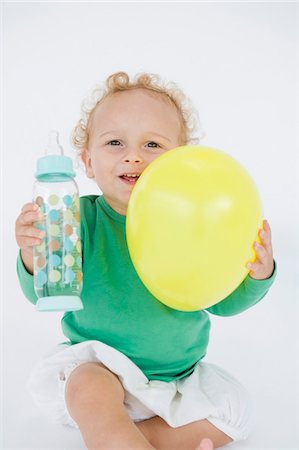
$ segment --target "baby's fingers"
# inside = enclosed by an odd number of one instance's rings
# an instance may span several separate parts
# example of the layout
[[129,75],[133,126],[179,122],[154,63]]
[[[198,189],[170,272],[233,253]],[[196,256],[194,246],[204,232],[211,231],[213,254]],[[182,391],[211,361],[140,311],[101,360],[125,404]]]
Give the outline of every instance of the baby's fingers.
[[20,214],[17,218],[15,226],[16,232],[16,236],[21,235],[22,233],[22,227],[27,226],[33,225],[34,222],[43,219],[43,215],[39,210],[39,208],[37,204],[32,203],[28,203],[23,206]]
[[20,237],[32,237],[41,239],[45,236],[45,232],[33,226],[29,226],[28,225],[24,226],[20,226],[19,229],[19,233],[18,233]]
[[20,248],[24,248],[29,247],[40,244],[42,239],[45,235],[44,231],[38,229],[32,226],[25,225],[23,226],[19,226],[16,231],[16,236],[17,242]]
[[29,225],[36,221],[39,221],[43,219],[43,214],[37,210],[38,211],[30,211],[26,212],[26,211],[21,213],[18,218],[17,221],[21,226],[24,225]]
[[246,265],[247,269],[249,269],[249,274],[252,275],[260,269],[261,265],[259,262],[251,262]]
[[262,228],[259,232],[259,236],[261,240],[265,247],[267,247],[269,250],[272,249],[272,236],[271,229],[269,224],[265,219],[263,222],[263,230]]
[[24,249],[36,246],[41,244],[42,242],[42,241],[40,238],[32,237],[25,236],[27,237],[22,236],[20,237],[18,237],[17,241],[20,248],[23,249]]
[[37,211],[39,207],[36,203],[34,203],[30,202],[32,203],[27,203],[22,207],[21,212],[24,213],[30,211]]
[[256,253],[259,260],[260,261],[263,263],[266,263],[268,256],[268,254],[266,250],[262,245],[257,242],[255,242],[254,245],[254,249]]
[[21,249],[25,249],[40,244],[41,240],[44,236],[44,232],[40,230],[33,226],[34,222],[38,221],[43,219],[43,214],[39,210],[38,205],[32,203],[28,203],[23,206],[20,214],[16,220],[15,229],[16,240],[18,245]]

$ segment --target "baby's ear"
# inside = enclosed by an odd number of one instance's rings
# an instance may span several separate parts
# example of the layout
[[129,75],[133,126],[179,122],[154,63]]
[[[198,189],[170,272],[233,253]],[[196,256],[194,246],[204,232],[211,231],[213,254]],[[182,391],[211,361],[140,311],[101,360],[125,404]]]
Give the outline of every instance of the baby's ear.
[[81,159],[84,164],[87,177],[90,178],[94,178],[94,172],[92,168],[90,154],[88,150],[89,149],[83,149],[80,156]]

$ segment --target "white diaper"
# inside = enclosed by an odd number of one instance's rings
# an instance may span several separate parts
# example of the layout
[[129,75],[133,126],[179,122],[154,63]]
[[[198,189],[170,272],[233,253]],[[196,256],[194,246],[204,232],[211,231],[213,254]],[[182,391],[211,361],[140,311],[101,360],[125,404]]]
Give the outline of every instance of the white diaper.
[[202,419],[206,419],[215,426],[236,441],[244,439],[249,435],[249,416],[247,395],[243,387],[228,373],[215,365],[201,362],[196,367],[191,375],[177,381],[167,382],[154,380],[150,381],[134,363],[122,353],[111,347],[98,341],[87,341],[72,346],[64,345],[58,346],[53,353],[38,363],[34,369],[28,382],[28,388],[37,404],[57,422],[77,427],[67,410],[64,393],[66,381],[72,370],[80,364],[88,362],[100,362],[118,376],[125,390],[125,405],[128,413],[132,420],[137,421],[148,419],[157,415],[164,419],[170,426],[177,427]]

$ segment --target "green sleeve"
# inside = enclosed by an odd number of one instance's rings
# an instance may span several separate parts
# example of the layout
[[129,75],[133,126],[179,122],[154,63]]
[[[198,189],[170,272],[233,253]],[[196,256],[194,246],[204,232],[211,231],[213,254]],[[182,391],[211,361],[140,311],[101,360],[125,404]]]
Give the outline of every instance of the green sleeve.
[[213,306],[206,309],[210,313],[221,316],[232,316],[241,313],[257,303],[264,297],[275,280],[277,271],[275,261],[274,264],[274,269],[272,275],[268,279],[262,280],[257,280],[247,276],[241,284],[228,296],[223,300]]
[[33,275],[28,272],[25,267],[22,260],[21,256],[21,252],[20,251],[18,256],[17,263],[17,272],[19,280],[22,290],[24,294],[31,303],[36,304],[38,299],[35,292],[34,287],[33,279]]

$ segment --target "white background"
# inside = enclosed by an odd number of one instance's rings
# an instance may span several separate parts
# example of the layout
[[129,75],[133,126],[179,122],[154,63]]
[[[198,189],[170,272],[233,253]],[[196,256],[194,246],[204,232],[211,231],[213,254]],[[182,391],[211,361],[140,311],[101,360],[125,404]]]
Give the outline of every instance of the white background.
[[[298,85],[296,81],[296,56],[298,52],[298,3],[86,3],[24,3],[3,4],[3,93],[4,97],[3,118],[2,189],[2,305],[2,350],[3,380],[1,392],[4,403],[2,426],[2,449],[84,448],[78,431],[52,424],[36,410],[25,389],[26,380],[34,363],[53,346],[65,339],[60,332],[60,314],[37,313],[21,292],[16,275],[15,262],[18,250],[14,238],[14,223],[22,205],[30,200],[36,160],[42,153],[47,142],[48,131],[54,128],[60,131],[61,140],[67,155],[73,155],[70,145],[70,133],[79,117],[80,103],[93,87],[115,71],[124,70],[131,74],[144,71],[154,72],[178,83],[191,98],[199,112],[205,133],[202,143],[227,151],[245,165],[257,183],[264,203],[265,216],[272,226],[274,251],[278,266],[277,281],[263,301],[247,312],[231,318],[212,318],[212,332],[207,360],[221,365],[235,375],[247,387],[253,400],[255,424],[254,432],[248,441],[232,445],[231,449],[299,449],[295,427],[299,423],[298,406],[298,305],[295,275],[298,217],[295,212],[298,201],[298,175],[296,135],[296,95],[298,100]],[[97,192],[96,186],[80,172],[77,179],[82,194]]]

